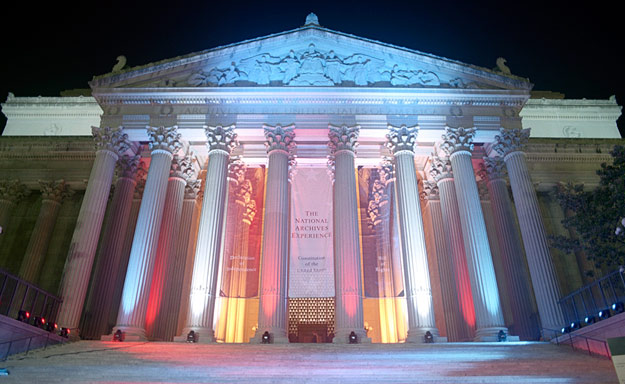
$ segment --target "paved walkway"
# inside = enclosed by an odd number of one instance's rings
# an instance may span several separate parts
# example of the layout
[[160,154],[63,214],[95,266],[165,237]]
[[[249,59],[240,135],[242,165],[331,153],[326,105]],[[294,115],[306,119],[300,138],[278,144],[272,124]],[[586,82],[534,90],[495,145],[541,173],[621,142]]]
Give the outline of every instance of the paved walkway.
[[181,343],[156,343],[81,341],[12,357],[0,365],[10,370],[10,376],[0,378],[0,383],[145,383],[149,382],[188,383],[388,383],[486,383],[493,384],[516,383],[618,383],[611,361],[582,354],[566,348],[542,343],[459,343],[416,345],[401,344],[347,345],[317,344],[263,345],[222,344],[204,345]]

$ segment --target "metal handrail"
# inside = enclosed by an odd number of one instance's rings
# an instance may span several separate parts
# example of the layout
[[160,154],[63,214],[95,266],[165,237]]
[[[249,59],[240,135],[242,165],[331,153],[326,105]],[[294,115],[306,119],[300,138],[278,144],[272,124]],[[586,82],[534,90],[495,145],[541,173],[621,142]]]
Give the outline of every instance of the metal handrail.
[[[46,336],[46,341],[43,347],[44,351],[49,344],[51,332],[47,332],[46,334],[33,334],[30,336],[21,337],[2,342],[0,342],[0,350],[4,344],[8,344],[8,346],[5,354],[1,361],[6,361],[10,353],[13,343],[25,340],[28,340],[28,345],[26,351],[24,351],[26,357],[31,349],[32,340],[36,338],[42,337]],[[58,343],[64,343],[68,340],[62,340]]]
[[[625,267],[621,265],[618,269],[580,288],[561,298],[558,302],[562,309],[566,317],[568,322],[583,320],[585,316],[595,316],[599,310],[606,309],[612,304],[616,302],[625,300]],[[568,312],[572,308],[572,314]]]
[[558,339],[562,336],[568,335],[568,339],[570,343],[572,350],[576,351],[579,349],[574,347],[573,338],[580,338],[584,339],[586,346],[583,350],[587,351],[592,357],[593,355],[592,349],[590,347],[589,340],[602,344],[607,354],[605,355],[598,353],[594,354],[598,356],[606,357],[611,360],[611,355],[606,341],[578,334],[570,333],[563,333],[559,331],[547,328],[541,328],[541,336],[545,340],[544,331],[550,331],[556,336],[548,339],[551,341],[555,340],[556,345],[567,344],[567,343],[561,341]]
[[[14,317],[19,311],[26,310],[35,315],[41,316],[51,322],[55,321],[62,299],[57,296],[38,287],[31,283],[0,268],[0,278],[2,282],[0,286],[0,298],[1,300],[0,313],[9,317]],[[9,298],[5,299],[4,297],[8,287],[12,288]]]

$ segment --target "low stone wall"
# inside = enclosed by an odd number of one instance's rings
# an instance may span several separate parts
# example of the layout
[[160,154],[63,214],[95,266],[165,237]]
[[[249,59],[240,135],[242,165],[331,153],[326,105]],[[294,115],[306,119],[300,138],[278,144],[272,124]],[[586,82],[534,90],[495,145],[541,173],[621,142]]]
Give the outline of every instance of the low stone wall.
[[28,349],[32,350],[46,346],[61,343],[68,340],[56,334],[16,320],[0,314],[0,360],[4,360],[7,356],[19,353],[24,352]]

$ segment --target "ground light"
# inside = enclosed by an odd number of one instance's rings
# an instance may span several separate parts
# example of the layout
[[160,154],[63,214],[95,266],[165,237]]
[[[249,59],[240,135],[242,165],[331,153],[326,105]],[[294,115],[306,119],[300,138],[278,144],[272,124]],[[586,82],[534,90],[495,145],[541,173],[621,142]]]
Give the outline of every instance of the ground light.
[[592,315],[590,315],[585,317],[584,321],[586,325],[594,324],[596,321],[596,317]]
[[191,330],[187,335],[186,341],[189,343],[196,343],[198,338],[198,334],[193,330]]
[[563,334],[571,332],[571,330],[570,326],[566,326],[561,328],[561,333]]
[[612,311],[616,314],[622,313],[625,311],[625,307],[623,302],[617,302],[611,305],[613,306],[611,307]]
[[262,336],[262,343],[265,344],[270,344],[271,342],[271,340],[270,335],[268,331],[265,331]]
[[63,327],[60,332],[59,335],[63,337],[68,338],[70,333],[70,329],[65,327]]
[[434,341],[434,339],[432,333],[430,331],[426,331],[425,336],[424,334],[424,339],[425,343],[433,343]]
[[35,316],[33,320],[33,325],[39,328],[44,328],[46,323],[45,318],[39,316]]
[[358,342],[356,333],[353,330],[349,335],[349,344],[356,344]]
[[607,319],[610,317],[610,313],[609,309],[606,309],[599,311],[598,316],[600,320]]
[[58,325],[57,324],[52,322],[48,322],[46,326],[46,330],[50,332],[54,332],[58,329]]
[[574,321],[573,323],[572,321],[570,325],[571,331],[573,331],[577,330],[581,328],[581,323],[578,321]]
[[24,310],[20,310],[18,313],[18,315],[17,320],[23,322],[28,323],[30,317],[30,313],[29,312]]
[[503,342],[507,341],[507,337],[506,333],[502,330],[501,329],[498,333],[498,340],[499,342]]
[[113,341],[120,342],[122,342],[124,339],[124,335],[121,329],[119,329],[114,333],[113,337]]

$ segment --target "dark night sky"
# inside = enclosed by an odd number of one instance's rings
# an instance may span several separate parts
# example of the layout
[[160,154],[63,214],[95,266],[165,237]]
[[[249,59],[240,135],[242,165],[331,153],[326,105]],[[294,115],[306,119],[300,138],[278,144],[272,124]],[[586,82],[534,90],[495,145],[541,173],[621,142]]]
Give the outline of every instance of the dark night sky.
[[549,90],[565,93],[567,98],[606,98],[615,94],[620,105],[625,104],[625,82],[623,78],[622,51],[624,32],[622,14],[605,2],[586,3],[578,8],[571,3],[535,2],[485,2],[405,1],[301,2],[249,2],[232,1],[195,3],[180,0],[168,2],[153,1],[142,4],[118,1],[100,2],[82,2],[82,6],[62,8],[59,1],[39,6],[23,0],[16,11],[3,13],[2,59],[0,63],[0,101],[4,101],[9,90],[17,96],[57,96],[61,90],[86,87],[92,76],[109,72],[120,54],[128,57],[128,65],[135,66],[240,41],[296,28],[304,24],[305,17],[311,11],[317,14],[323,27],[493,69],[497,56],[505,57],[513,74],[529,78],[535,85],[534,90]]

